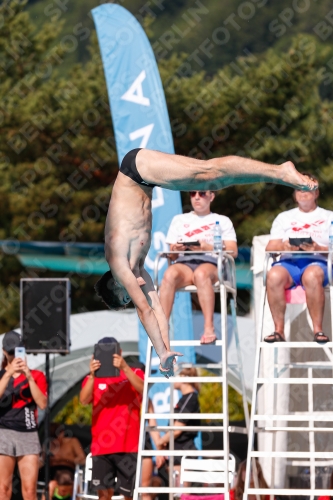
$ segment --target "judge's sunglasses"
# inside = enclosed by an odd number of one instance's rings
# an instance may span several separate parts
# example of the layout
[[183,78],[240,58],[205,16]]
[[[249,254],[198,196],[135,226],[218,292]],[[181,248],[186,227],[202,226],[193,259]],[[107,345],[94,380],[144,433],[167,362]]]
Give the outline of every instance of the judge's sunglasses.
[[198,192],[199,197],[200,197],[204,198],[203,197],[207,196],[207,192],[205,191],[191,191],[189,192],[190,196],[191,197],[195,197]]

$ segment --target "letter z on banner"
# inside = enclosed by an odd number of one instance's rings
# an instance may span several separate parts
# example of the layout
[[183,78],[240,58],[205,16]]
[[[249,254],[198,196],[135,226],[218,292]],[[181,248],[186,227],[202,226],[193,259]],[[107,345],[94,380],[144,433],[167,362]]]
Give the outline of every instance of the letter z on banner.
[[[147,38],[140,24],[125,8],[114,4],[104,4],[92,10],[100,47],[106,80],[116,141],[119,165],[127,152],[135,148],[147,148],[174,154],[174,148],[165,98],[154,54]],[[153,198],[153,217],[152,244],[145,263],[148,271],[152,274],[156,252],[168,250],[165,237],[173,216],[182,212],[180,193],[155,187]],[[190,297],[186,294],[178,294],[174,305],[175,333],[176,339],[193,339],[193,330]],[[147,336],[140,323],[139,334],[140,359],[145,362],[146,354]],[[181,361],[194,362],[194,348],[181,348],[184,356]],[[161,279],[166,267],[166,261],[162,259],[159,271]],[[155,354],[151,363],[157,365],[159,360]]]

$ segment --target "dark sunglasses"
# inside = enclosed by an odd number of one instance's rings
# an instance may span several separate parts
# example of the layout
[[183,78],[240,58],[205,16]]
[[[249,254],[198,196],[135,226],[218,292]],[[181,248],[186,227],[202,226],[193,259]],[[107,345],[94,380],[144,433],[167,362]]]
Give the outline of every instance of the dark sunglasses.
[[205,191],[191,191],[189,192],[190,196],[191,197],[195,197],[198,192],[200,198],[201,196],[202,198],[206,196],[207,194],[207,192]]

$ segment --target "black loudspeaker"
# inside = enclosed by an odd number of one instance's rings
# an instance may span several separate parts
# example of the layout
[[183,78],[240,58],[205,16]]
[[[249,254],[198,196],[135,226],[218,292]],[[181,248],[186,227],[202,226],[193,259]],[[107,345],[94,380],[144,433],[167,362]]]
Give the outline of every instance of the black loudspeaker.
[[23,341],[27,353],[52,353],[67,354],[70,350],[70,280],[67,278],[25,278],[20,280],[21,302],[21,329]]

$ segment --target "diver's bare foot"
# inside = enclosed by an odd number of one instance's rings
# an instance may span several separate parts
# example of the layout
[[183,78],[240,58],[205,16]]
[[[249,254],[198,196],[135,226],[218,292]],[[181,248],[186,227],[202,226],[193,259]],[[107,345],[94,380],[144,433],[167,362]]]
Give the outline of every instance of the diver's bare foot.
[[292,187],[298,190],[310,191],[314,190],[318,188],[318,183],[315,181],[297,171],[294,165],[290,160],[280,165],[281,173],[281,179],[283,183]]
[[175,356],[183,356],[183,354],[178,352],[167,351],[164,356],[163,355],[160,359],[161,363],[159,369],[160,372],[167,378],[174,375],[174,366],[176,362]]

